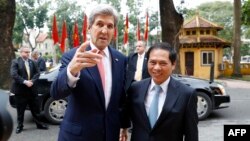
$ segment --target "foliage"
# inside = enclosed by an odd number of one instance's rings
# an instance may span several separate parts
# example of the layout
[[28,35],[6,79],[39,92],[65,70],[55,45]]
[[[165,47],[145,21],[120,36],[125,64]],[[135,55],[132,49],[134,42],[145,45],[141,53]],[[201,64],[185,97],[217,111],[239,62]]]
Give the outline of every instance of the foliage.
[[[24,32],[23,31],[25,27],[25,24],[24,26],[22,18],[19,12],[16,13],[15,23],[13,31],[12,41],[13,39],[14,44],[21,44],[23,39]],[[19,7],[17,4],[16,11],[20,11],[21,7],[20,9],[20,5]]]
[[250,26],[250,0],[243,0],[242,13],[242,23],[245,25]]
[[241,55],[242,56],[249,55],[250,53],[250,45],[248,44],[242,44],[240,49]]

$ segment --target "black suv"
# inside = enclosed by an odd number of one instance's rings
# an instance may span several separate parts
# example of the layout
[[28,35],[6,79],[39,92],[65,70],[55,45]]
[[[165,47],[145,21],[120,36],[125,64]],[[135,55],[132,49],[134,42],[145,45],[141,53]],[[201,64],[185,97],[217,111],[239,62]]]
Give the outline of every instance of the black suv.
[[[198,99],[197,106],[197,111],[199,119],[199,120],[203,120],[207,118],[211,112],[212,110],[222,108],[229,107],[227,106],[222,104],[231,102],[230,101],[230,97],[226,92],[224,86],[216,82],[211,82],[207,80],[195,78],[191,77],[174,74],[172,76],[183,83],[197,90]],[[58,74],[60,65],[58,65],[47,72],[41,73],[39,78],[38,81],[38,87],[39,85],[38,92],[40,109],[45,116],[47,120],[48,120],[53,124],[59,124],[62,120],[64,116],[65,111],[67,107],[67,99],[54,100],[50,95],[50,88],[51,84],[56,78]],[[12,107],[15,107],[14,94],[10,94],[10,103]]]

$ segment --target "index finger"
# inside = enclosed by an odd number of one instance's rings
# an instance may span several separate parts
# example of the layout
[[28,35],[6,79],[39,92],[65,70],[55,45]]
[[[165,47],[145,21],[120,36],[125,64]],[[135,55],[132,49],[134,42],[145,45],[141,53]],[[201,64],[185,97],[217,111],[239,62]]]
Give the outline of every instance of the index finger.
[[80,51],[83,52],[85,51],[87,47],[90,43],[91,42],[87,41],[83,43],[82,43],[79,48]]

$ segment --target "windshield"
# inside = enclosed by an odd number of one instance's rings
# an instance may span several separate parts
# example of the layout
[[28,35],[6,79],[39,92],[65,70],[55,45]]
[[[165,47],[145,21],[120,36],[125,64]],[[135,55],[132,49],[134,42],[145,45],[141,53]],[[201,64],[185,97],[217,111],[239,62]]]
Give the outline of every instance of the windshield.
[[59,64],[54,67],[48,70],[47,72],[52,72],[58,69],[61,65],[62,64]]

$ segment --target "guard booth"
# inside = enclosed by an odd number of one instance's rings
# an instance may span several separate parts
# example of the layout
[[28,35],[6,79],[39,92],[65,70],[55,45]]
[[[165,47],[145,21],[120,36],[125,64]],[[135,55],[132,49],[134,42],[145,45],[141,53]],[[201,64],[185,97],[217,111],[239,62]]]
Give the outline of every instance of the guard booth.
[[206,79],[210,78],[211,63],[214,62],[214,73],[215,79],[223,73],[223,49],[229,47],[230,47],[231,43],[225,40],[218,37],[218,31],[223,30],[223,27],[209,21],[205,19],[198,15],[196,15],[189,20],[185,21],[179,37],[180,41],[180,50],[179,54],[180,60],[181,74],[193,76]]

